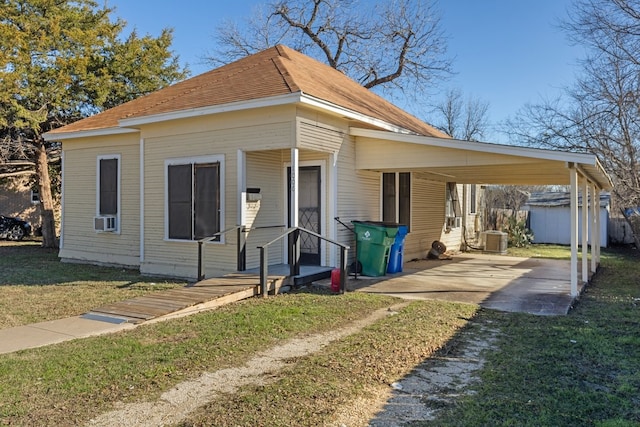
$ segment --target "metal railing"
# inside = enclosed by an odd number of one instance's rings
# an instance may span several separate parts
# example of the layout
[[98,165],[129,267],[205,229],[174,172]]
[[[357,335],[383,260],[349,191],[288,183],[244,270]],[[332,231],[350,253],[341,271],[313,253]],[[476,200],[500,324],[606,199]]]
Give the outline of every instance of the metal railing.
[[237,230],[237,270],[242,271],[246,270],[246,241],[244,237],[247,228],[243,225],[236,225],[199,240],[197,241],[198,245],[198,263],[197,280],[200,281],[204,280],[205,276],[203,272],[203,247],[204,243],[212,241],[231,231]]
[[300,231],[309,234],[339,247],[341,251],[340,256],[340,293],[344,293],[346,289],[347,265],[347,257],[349,246],[345,245],[314,232],[301,227],[291,227],[282,234],[264,245],[258,247],[260,250],[260,291],[262,296],[266,297],[269,291],[267,282],[268,280],[268,268],[269,264],[268,260],[269,248],[271,245],[285,237],[289,237],[288,247],[289,251],[289,256],[290,276],[295,276],[300,274]]
[[284,228],[284,225],[277,225],[248,228],[244,225],[235,225],[212,235],[201,239],[197,241],[198,245],[198,266],[197,277],[198,281],[204,280],[205,276],[203,270],[203,247],[205,243],[213,241],[225,234],[237,230],[237,246],[236,251],[237,271],[246,271],[246,233],[253,230],[276,228]]

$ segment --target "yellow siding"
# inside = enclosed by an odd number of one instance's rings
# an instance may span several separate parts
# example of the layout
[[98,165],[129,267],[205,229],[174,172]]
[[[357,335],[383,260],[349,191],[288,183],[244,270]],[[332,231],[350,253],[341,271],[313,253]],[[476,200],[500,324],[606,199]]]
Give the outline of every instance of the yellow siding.
[[[62,208],[63,224],[62,236],[63,246],[60,251],[60,257],[64,260],[69,260],[135,266],[139,264],[139,241],[140,231],[139,214],[140,204],[139,181],[139,138],[137,133],[118,136],[86,138],[68,141],[63,144],[64,158],[64,204]],[[93,226],[93,219],[96,214],[96,187],[97,157],[102,155],[120,155],[121,178],[120,183],[121,192],[120,233],[95,233]]]
[[[337,214],[344,223],[352,228],[351,220],[378,220],[380,216],[380,174],[376,172],[362,171],[354,169],[355,159],[355,138],[345,137],[338,155],[337,197],[338,201]],[[337,228],[338,241],[351,247],[349,263],[355,259],[354,242],[354,236],[352,232],[346,229],[338,223]]]
[[[254,268],[259,266],[259,251],[256,247],[266,243],[280,235],[285,230],[286,214],[286,202],[284,194],[285,188],[283,158],[289,159],[290,151],[270,151],[272,152],[247,153],[246,159],[247,175],[247,188],[260,188],[261,200],[256,203],[247,203],[247,227],[252,228],[247,235],[247,268]],[[286,238],[269,247],[269,264],[283,262],[284,245]],[[281,225],[284,227],[258,229],[258,227],[270,227]]]
[[[260,124],[238,128],[229,128],[230,124],[238,124],[242,121],[232,113],[230,121],[207,118],[203,118],[198,121],[188,120],[188,126],[179,122],[169,130],[166,123],[155,127],[145,127],[142,134],[145,139],[145,253],[141,271],[157,274],[185,277],[195,277],[197,270],[197,242],[178,242],[165,240],[165,159],[171,159],[218,155],[224,156],[224,209],[223,229],[237,225],[237,152],[238,148],[249,151],[269,147],[291,146],[292,124],[287,122]],[[225,243],[211,243],[206,245],[204,256],[207,277],[234,271],[236,266],[236,233],[230,233],[225,238]],[[273,158],[263,153],[247,153],[247,169],[255,167],[264,156],[269,166],[265,166],[268,173],[275,172],[274,181],[278,181],[281,171],[270,169],[275,162]],[[259,204],[264,205],[280,200],[265,196],[270,191],[261,181],[266,173],[258,173],[255,178],[248,172],[247,185],[264,188],[263,200]],[[249,257],[252,263],[256,257],[253,250]],[[282,191],[279,182],[273,191]],[[256,221],[262,221],[261,215],[256,213]],[[198,132],[182,133],[195,128]],[[272,217],[267,217],[264,222],[269,222]],[[270,181],[267,186],[271,189],[273,185]]]
[[412,212],[410,233],[406,236],[404,252],[404,262],[417,258],[424,258],[430,249],[433,241],[438,240],[442,240],[443,234],[443,226],[445,222],[445,184],[441,182],[433,181],[426,179],[420,174],[412,174],[411,200]]
[[339,151],[344,137],[344,131],[339,129],[334,128],[318,123],[312,123],[299,118],[298,124],[299,140],[298,145],[300,148],[307,149],[319,152],[332,153]]

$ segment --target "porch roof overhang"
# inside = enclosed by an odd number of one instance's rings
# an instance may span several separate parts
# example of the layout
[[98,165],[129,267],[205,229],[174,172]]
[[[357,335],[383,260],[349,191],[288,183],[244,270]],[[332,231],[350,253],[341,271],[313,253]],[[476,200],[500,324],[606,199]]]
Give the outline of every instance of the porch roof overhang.
[[575,166],[582,175],[600,189],[609,191],[612,187],[612,182],[596,155],[529,148],[489,143],[475,142],[430,137],[359,128],[351,128],[349,133],[357,138],[356,151],[356,168],[363,170],[390,171],[408,171],[424,173],[432,180],[474,184],[535,185],[570,185],[570,167]]

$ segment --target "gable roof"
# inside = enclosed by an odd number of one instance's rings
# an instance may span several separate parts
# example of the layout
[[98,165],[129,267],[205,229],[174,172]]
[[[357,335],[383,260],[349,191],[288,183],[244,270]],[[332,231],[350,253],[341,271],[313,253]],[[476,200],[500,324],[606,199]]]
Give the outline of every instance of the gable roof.
[[47,139],[54,140],[55,135],[120,128],[120,120],[135,119],[233,103],[299,93],[386,123],[415,134],[447,138],[447,135],[404,111],[349,78],[339,71],[283,45],[279,45],[194,77],[63,127],[48,132]]

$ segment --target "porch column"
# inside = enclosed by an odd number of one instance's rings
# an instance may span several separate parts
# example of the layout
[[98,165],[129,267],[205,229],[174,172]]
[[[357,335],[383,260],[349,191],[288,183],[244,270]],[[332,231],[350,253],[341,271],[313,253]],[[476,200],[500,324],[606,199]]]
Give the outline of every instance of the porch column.
[[597,199],[596,206],[596,214],[595,216],[596,220],[596,224],[598,231],[598,237],[595,254],[596,260],[596,266],[599,266],[600,262],[600,255],[602,243],[600,236],[601,223],[602,219],[601,217],[600,200],[601,189],[597,187],[594,197],[596,201]]
[[[328,228],[329,232],[329,236],[332,240],[337,241],[337,226],[334,218],[338,217],[338,168],[337,164],[338,158],[338,152],[336,151],[330,155],[329,176],[329,181],[328,210],[330,214],[329,219],[329,224]],[[335,245],[331,244],[329,246],[329,265],[334,266],[339,266],[338,249]]]
[[571,234],[571,247],[570,278],[570,295],[574,297],[578,296],[578,255],[577,251],[578,239],[578,176],[575,164],[571,163],[569,165],[570,183],[570,188]]
[[246,153],[242,150],[237,150],[237,225],[246,225]]
[[583,283],[587,283],[589,280],[589,249],[588,245],[589,237],[589,205],[588,182],[587,177],[582,177],[582,186],[581,190],[582,196],[582,212],[581,210],[582,218],[582,240],[581,244],[582,256],[582,269],[581,278]]
[[592,226],[591,241],[591,272],[595,273],[597,269],[597,249],[600,245],[600,227],[597,218],[596,210],[599,210],[599,197],[600,196],[596,197],[596,187],[594,183],[592,183],[590,194],[591,194],[590,202],[591,204],[591,222]]
[[298,184],[299,166],[299,150],[296,148],[292,148],[290,158],[291,156],[291,175],[289,184],[290,188],[291,196],[291,209],[290,213],[291,221],[291,227],[298,227],[299,217],[298,213],[299,209],[299,188]]
[[[291,209],[290,214],[291,222],[290,227],[299,227],[299,150],[296,148],[291,148],[291,175],[289,184],[291,196]],[[289,235],[289,256],[290,274],[293,276],[300,273],[300,244],[299,231],[296,230],[294,233]]]

